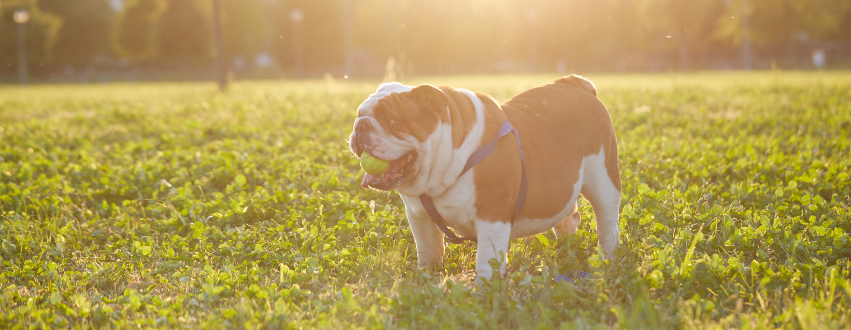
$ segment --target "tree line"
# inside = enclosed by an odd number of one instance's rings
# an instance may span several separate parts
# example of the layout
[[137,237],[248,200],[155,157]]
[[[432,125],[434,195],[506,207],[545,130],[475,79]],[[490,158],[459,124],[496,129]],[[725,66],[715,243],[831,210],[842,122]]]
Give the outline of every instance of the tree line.
[[[354,62],[354,71],[363,74],[384,70],[384,62],[391,56],[411,70],[424,73],[566,70],[603,70],[636,71],[679,69],[739,68],[742,47],[749,42],[757,67],[773,66],[804,67],[813,48],[825,48],[832,64],[848,65],[851,46],[851,0],[429,0],[221,0],[224,55],[232,70],[249,70],[263,65],[284,76],[292,72],[296,37],[289,13],[298,7],[305,15],[300,29],[305,71],[314,74],[342,72],[347,58]],[[36,76],[75,75],[88,70],[145,70],[159,72],[209,72],[214,54],[210,0],[0,0],[0,80],[10,80],[17,64],[17,31],[11,15],[22,7],[31,13],[26,36],[29,71]]]

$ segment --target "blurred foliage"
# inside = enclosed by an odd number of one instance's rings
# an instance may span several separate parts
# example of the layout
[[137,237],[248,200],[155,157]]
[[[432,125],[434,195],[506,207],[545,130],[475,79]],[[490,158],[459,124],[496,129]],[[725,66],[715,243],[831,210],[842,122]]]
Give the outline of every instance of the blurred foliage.
[[[231,61],[238,56],[249,66],[255,58],[270,42],[270,31],[268,27],[269,14],[264,7],[271,5],[260,1],[222,0],[222,16],[223,44],[225,51],[225,57]],[[286,19],[282,15],[276,19]]]
[[165,69],[196,68],[203,67],[214,55],[212,51],[212,34],[209,7],[204,5],[209,1],[195,0],[183,0],[179,1],[168,1],[166,9],[159,18],[157,26],[157,59]]
[[[287,71],[293,64],[294,40],[290,11],[297,8],[305,12],[302,24],[304,64],[309,73],[340,72],[344,61],[344,21],[348,14],[352,20],[353,54],[362,73],[381,71],[389,56],[422,73],[453,73],[497,71],[545,71],[608,70],[631,71],[738,67],[744,16],[749,15],[754,57],[764,66],[773,61],[785,67],[806,67],[812,49],[827,48],[830,65],[851,66],[851,2],[844,0],[610,0],[586,1],[539,0],[531,1],[503,0],[221,0],[225,62],[251,70],[260,54],[273,57],[277,66]],[[2,15],[0,45],[0,74],[13,74],[15,61],[14,26],[8,18],[14,8],[24,6],[33,10],[30,62],[39,64],[32,71],[43,76],[69,66],[78,70],[86,67],[123,68],[126,61],[114,61],[119,57],[145,70],[206,70],[213,59],[210,0],[126,0],[116,13],[106,0],[6,0],[0,10]]]
[[129,0],[124,3],[124,9],[116,18],[112,32],[112,48],[118,56],[134,61],[146,61],[157,55],[158,42],[156,33],[159,19],[167,4],[165,0]]
[[742,15],[749,13],[751,17],[752,37],[758,46],[790,46],[801,38],[825,39],[837,32],[844,34],[850,34],[848,30],[843,31],[839,29],[851,7],[850,1],[823,0],[748,0],[750,6],[746,8],[743,0],[733,0],[726,10],[725,14],[719,18],[720,26],[718,35],[738,43],[742,34]]
[[[114,27],[114,32],[118,35],[127,34],[126,41],[114,38],[113,43],[117,50],[126,49],[131,51],[123,57],[139,62],[151,61],[165,69],[175,70],[196,69],[205,67],[214,56],[211,17],[211,2],[202,0],[135,0],[127,2]],[[252,60],[268,42],[267,18],[263,16],[264,12],[261,2],[257,1],[223,0],[221,17],[225,55],[230,63],[237,55],[248,61]],[[127,23],[122,22],[129,17],[143,17],[138,11],[145,11],[145,19]]]
[[[655,36],[661,41],[661,36],[674,38],[675,42],[661,44],[667,51],[680,52],[681,56],[686,56],[685,61],[696,51],[708,51],[716,47],[723,47],[722,43],[713,36],[713,32],[718,28],[718,18],[724,10],[724,3],[716,0],[695,0],[691,1],[669,0],[659,0],[651,1],[645,0],[638,3],[639,20],[645,22],[645,29],[644,33]],[[688,70],[688,63],[681,63]],[[637,40],[646,40],[644,37]]]
[[18,60],[17,56],[18,44],[18,24],[13,21],[13,14],[16,10],[23,9],[29,12],[29,19],[26,32],[27,62],[30,68],[40,68],[49,63],[55,58],[53,48],[57,41],[63,22],[62,18],[50,12],[40,10],[40,0],[4,0],[0,9],[0,54],[0,72],[4,68],[17,70]]
[[77,71],[83,70],[92,65],[102,65],[108,58],[111,53],[109,45],[109,34],[115,14],[109,5],[108,0],[39,0],[38,5],[42,11],[48,12],[61,18],[62,24],[52,49],[53,57],[47,69],[64,70],[67,65]]
[[343,45],[342,7],[340,0],[293,0],[291,1],[270,1],[269,14],[276,23],[274,27],[273,42],[270,48],[281,64],[289,68],[292,64],[294,56],[293,51],[293,25],[290,19],[290,11],[297,8],[303,10],[304,16],[302,24],[304,60],[305,68],[330,68],[341,65],[344,60]]

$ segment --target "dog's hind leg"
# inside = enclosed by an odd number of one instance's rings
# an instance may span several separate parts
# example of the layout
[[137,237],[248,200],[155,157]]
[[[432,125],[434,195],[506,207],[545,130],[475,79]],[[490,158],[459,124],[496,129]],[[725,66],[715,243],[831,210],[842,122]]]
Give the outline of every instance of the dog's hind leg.
[[[594,155],[588,156],[583,159],[584,181],[581,191],[582,195],[589,201],[595,213],[598,242],[609,258],[619,244],[619,210],[621,199],[620,182],[618,177],[611,178],[612,173],[618,174],[616,159],[607,161],[606,157],[618,157],[616,152],[607,155],[603,147],[601,153]],[[607,166],[615,166],[614,171],[608,171]]]
[[573,210],[565,219],[553,227],[553,231],[557,238],[560,238],[569,234],[576,234],[578,226],[581,220],[580,212],[578,210],[578,204],[579,200],[577,199],[575,202]]
[[572,209],[568,215],[563,220],[553,227],[553,231],[557,238],[560,238],[569,234],[577,234],[577,229],[581,221],[581,217],[578,210],[579,200],[578,198],[583,186],[585,180],[584,176],[586,163],[585,165],[584,159],[579,165],[577,181],[573,185],[571,200],[572,206],[569,204],[565,207],[572,207]]

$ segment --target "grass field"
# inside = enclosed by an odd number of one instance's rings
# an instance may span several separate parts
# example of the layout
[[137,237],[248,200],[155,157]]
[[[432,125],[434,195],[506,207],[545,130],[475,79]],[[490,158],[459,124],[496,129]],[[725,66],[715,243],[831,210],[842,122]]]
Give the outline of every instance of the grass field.
[[[56,327],[393,328],[851,328],[851,173],[851,73],[703,73],[683,75],[590,75],[612,115],[619,140],[623,188],[621,247],[611,261],[600,260],[590,205],[582,202],[579,234],[557,241],[551,232],[512,242],[506,279],[474,286],[475,246],[448,246],[443,267],[417,271],[415,248],[398,194],[361,189],[358,161],[346,148],[356,107],[379,82],[237,82],[227,95],[216,94],[211,83],[130,84],[0,87],[0,328]],[[556,76],[423,77],[406,83],[446,84],[486,92],[502,101],[527,88],[552,81]],[[596,274],[574,284],[550,280],[573,269]]]

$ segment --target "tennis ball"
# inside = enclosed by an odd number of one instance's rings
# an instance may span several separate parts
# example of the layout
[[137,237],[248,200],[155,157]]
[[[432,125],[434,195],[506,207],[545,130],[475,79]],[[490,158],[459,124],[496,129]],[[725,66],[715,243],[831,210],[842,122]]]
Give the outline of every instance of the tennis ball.
[[380,175],[386,171],[389,167],[389,162],[376,158],[370,155],[364,151],[360,157],[360,163],[363,170],[367,173],[376,176]]

